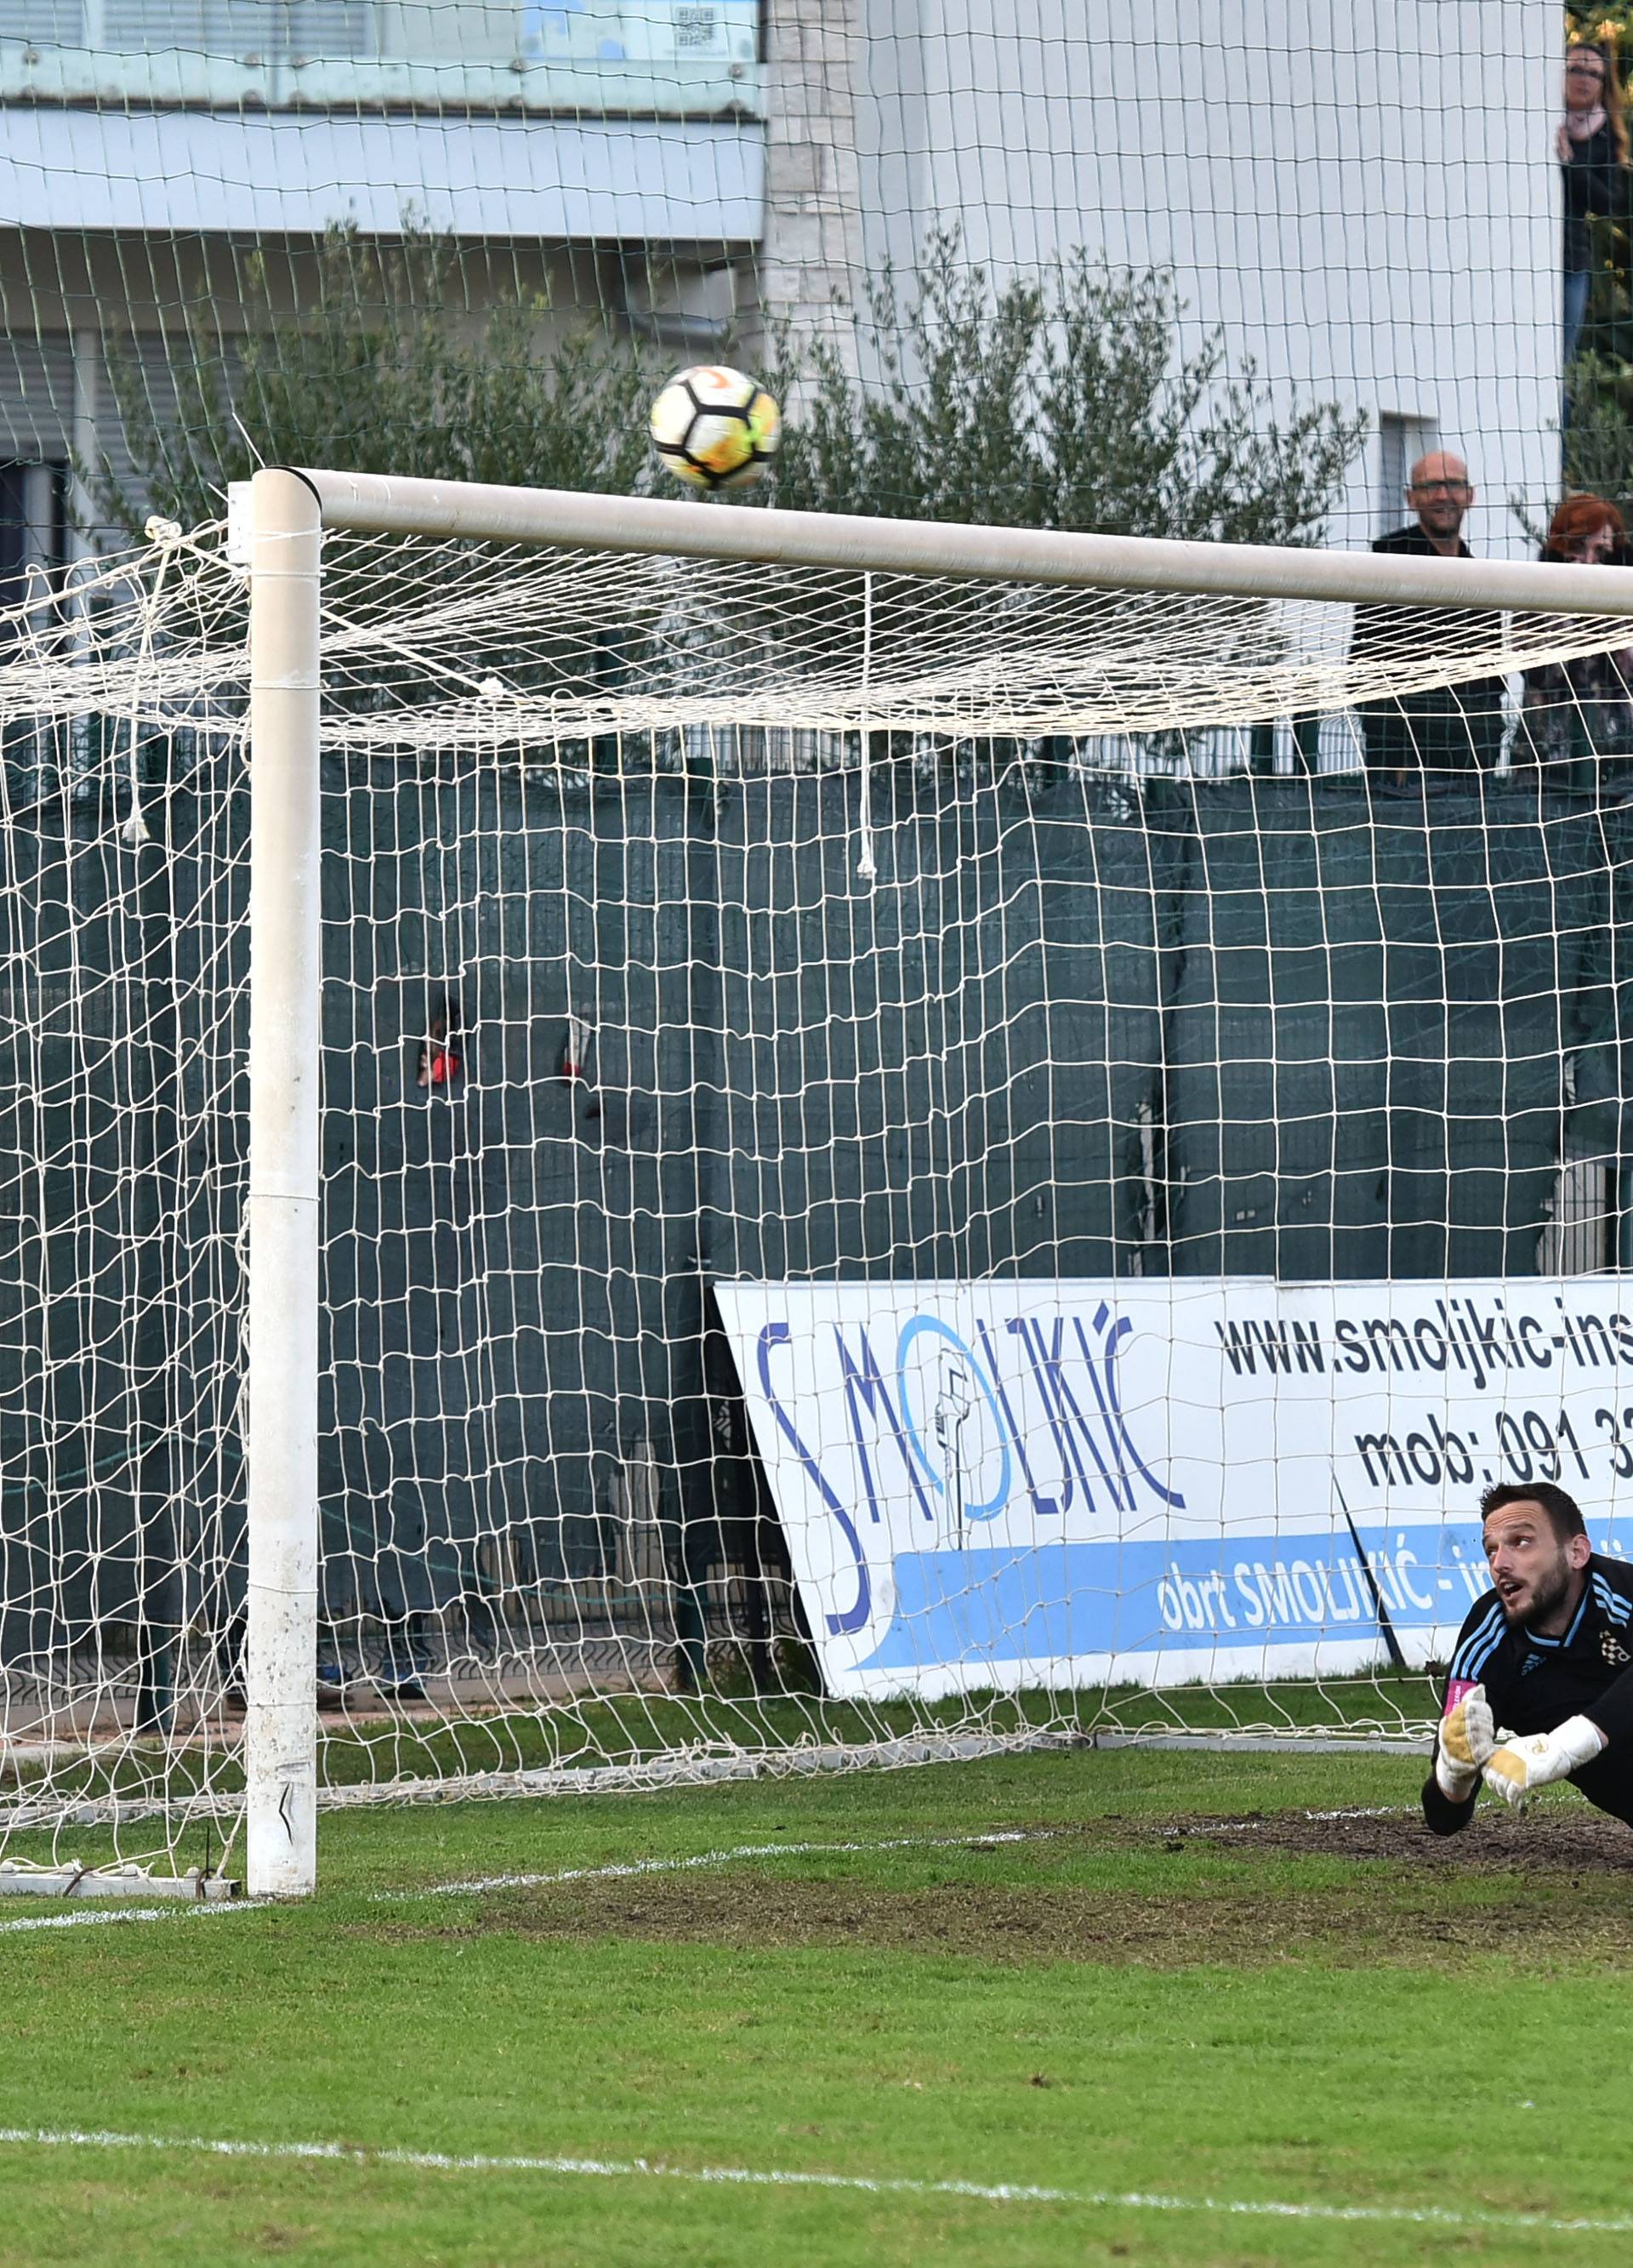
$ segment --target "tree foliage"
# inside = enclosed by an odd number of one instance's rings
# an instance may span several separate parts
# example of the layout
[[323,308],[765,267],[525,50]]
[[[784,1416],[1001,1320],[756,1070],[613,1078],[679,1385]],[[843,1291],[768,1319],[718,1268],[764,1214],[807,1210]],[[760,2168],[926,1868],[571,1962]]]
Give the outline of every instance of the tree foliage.
[[228,482],[247,477],[259,461],[331,466],[360,471],[614,491],[642,487],[649,473],[644,403],[658,376],[631,341],[593,328],[541,341],[548,304],[519,293],[482,306],[477,328],[456,289],[458,247],[430,233],[412,233],[386,251],[349,227],[330,230],[319,251],[315,285],[305,306],[291,315],[277,305],[264,254],[247,254],[239,272],[246,322],[230,383],[218,334],[196,320],[169,361],[176,409],[169,415],[151,398],[145,373],[131,351],[109,355],[110,373],[135,477],[127,483],[105,468],[87,468],[90,490],[113,523],[136,535],[151,510],[193,525],[220,516]]
[[[1571,415],[1563,437],[1563,493],[1597,495],[1615,504],[1633,526],[1633,368],[1608,356],[1585,353],[1577,358],[1570,372]],[[1531,541],[1541,547],[1553,505],[1539,512],[1530,508],[1526,498],[1512,498],[1513,515]]]
[[1079,249],[1060,262],[995,286],[983,268],[965,262],[956,229],[932,232],[908,294],[888,270],[871,292],[867,337],[878,342],[879,384],[860,384],[832,342],[818,341],[805,372],[787,350],[775,381],[791,392],[805,378],[805,401],[785,432],[775,499],[797,508],[1239,541],[1310,542],[1319,535],[1366,431],[1366,419],[1328,403],[1302,404],[1278,416],[1251,363],[1232,369],[1217,331],[1186,357],[1178,347],[1181,306],[1169,273],[1114,270]]
[[[1078,250],[1061,263],[995,285],[949,227],[933,232],[908,290],[887,271],[869,295],[878,382],[864,386],[832,343],[779,335],[768,378],[791,409],[770,500],[798,508],[1237,541],[1310,541],[1319,534],[1365,431],[1365,419],[1319,402],[1276,413],[1251,364],[1231,370],[1217,333],[1186,356],[1178,346],[1181,310],[1171,275],[1112,270]],[[663,373],[635,342],[600,328],[548,336],[545,304],[517,294],[471,312],[458,284],[458,247],[426,233],[385,252],[349,228],[331,231],[319,254],[315,287],[295,313],[277,304],[263,254],[246,257],[241,276],[246,322],[230,383],[218,336],[198,324],[171,354],[174,415],[156,407],[133,352],[109,358],[135,478],[85,468],[100,509],[131,534],[154,509],[190,526],[219,515],[228,482],[247,476],[257,460],[623,492],[652,484],[644,411]]]

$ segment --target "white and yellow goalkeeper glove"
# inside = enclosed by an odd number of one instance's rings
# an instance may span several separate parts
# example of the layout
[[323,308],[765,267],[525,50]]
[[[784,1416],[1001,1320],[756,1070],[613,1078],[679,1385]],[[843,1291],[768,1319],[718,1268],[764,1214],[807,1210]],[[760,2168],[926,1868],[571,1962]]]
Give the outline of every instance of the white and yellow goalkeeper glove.
[[1486,1784],[1514,1808],[1522,1810],[1532,1792],[1564,1778],[1596,1758],[1608,1744],[1601,1730],[1586,1717],[1578,1714],[1547,1734],[1510,1738],[1490,1753],[1482,1769]]
[[1439,1722],[1433,1774],[1443,1793],[1453,1802],[1464,1803],[1477,1791],[1482,1768],[1497,1746],[1494,1719],[1482,1685],[1475,1685]]

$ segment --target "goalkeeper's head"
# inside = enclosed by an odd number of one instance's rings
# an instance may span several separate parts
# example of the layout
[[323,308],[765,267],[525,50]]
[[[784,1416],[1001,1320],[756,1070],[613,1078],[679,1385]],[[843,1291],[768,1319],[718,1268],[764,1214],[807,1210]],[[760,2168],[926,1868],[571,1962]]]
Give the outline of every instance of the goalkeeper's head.
[[1548,1482],[1527,1484],[1500,1484],[1489,1490],[1481,1501],[1483,1542],[1491,1579],[1509,1623],[1550,1633],[1550,1624],[1564,1628],[1582,1593],[1591,1548],[1580,1507],[1565,1491]]

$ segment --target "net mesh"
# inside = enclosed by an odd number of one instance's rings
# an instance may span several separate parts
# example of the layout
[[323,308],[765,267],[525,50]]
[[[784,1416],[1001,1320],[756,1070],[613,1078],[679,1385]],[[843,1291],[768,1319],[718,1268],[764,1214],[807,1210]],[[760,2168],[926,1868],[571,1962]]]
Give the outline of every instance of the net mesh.
[[[1616,1399],[1621,1320],[1574,1280],[1620,1254],[1626,801],[1616,721],[1631,705],[1613,624],[1555,616],[1351,609],[331,537],[324,567],[320,1701],[324,1802],[545,1790],[955,1755],[982,1744],[1174,1730],[1344,1738],[1406,1734],[1433,1706],[1423,1672],[1474,1595],[1468,1518],[1481,1475],[1564,1476],[1613,1533],[1632,1425]],[[85,1846],[186,1867],[231,1846],[241,1801],[247,975],[246,586],[216,527],[47,582],[0,620],[5,805],[0,1190],[18,1232],[0,1267],[0,1680],[7,1851],[31,1859]],[[1245,1542],[1199,1502],[1193,1467],[1255,1496]],[[1507,1358],[1526,1320],[1561,1335],[1556,1376]],[[1007,1525],[984,1526],[1003,1455]]]
[[[593,0],[570,7],[257,0],[11,0],[0,28],[6,313],[0,331],[0,575],[13,576],[136,531],[151,508],[196,524],[231,480],[264,460],[622,490],[650,475],[635,408],[683,363],[739,360],[821,416],[793,421],[779,501],[800,507],[1291,541],[1323,527],[1356,544],[1410,519],[1401,492],[1411,461],[1439,446],[1469,456],[1477,490],[1467,532],[1480,554],[1520,544],[1512,499],[1539,534],[1555,502],[1563,428],[1572,482],[1628,501],[1625,423],[1611,361],[1624,359],[1628,232],[1608,151],[1584,149],[1567,190],[1568,337],[1561,341],[1560,65],[1566,32],[1600,36],[1623,12],[1490,8],[1447,42],[1400,5],[1288,26],[1232,6],[1214,26],[1207,82],[1174,131],[1176,18],[1120,0],[1095,16],[1047,0],[1020,22],[835,0]],[[1562,418],[1561,361],[1579,343],[1607,357]],[[854,416],[859,379],[889,414],[877,428]]]

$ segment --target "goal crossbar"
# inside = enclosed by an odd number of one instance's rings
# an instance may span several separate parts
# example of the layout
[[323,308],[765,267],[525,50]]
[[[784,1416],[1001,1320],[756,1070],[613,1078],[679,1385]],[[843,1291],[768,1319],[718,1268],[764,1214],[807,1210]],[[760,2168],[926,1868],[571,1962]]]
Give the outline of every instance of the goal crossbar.
[[260,474],[253,484],[258,497],[291,478],[305,484],[325,528],[369,534],[476,540],[781,565],[1293,600],[1401,604],[1633,618],[1633,569],[1277,548],[724,506],[720,504],[305,469]]
[[247,1415],[246,1879],[254,1896],[302,1896],[315,1888],[318,1755],[316,1688],[319,1573],[319,1348],[320,652],[322,536],[331,530],[855,571],[1194,594],[1633,617],[1633,570],[1295,550],[823,515],[301,469],[268,468],[249,483],[251,833],[251,958]]

